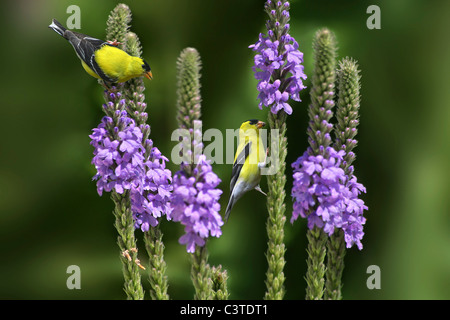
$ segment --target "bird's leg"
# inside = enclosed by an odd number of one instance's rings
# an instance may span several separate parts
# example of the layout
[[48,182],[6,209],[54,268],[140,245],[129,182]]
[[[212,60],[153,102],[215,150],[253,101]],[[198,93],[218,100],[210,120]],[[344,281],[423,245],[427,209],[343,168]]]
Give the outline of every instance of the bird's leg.
[[267,194],[263,191],[262,190],[260,186],[258,184],[255,188],[255,190],[259,191],[260,192],[264,195],[267,196]]
[[119,42],[115,39],[113,41],[109,41],[108,39],[107,43],[114,46],[118,46],[118,45],[123,43]]
[[99,81],[102,86],[109,92],[110,92],[110,88],[106,86],[106,85],[103,81]]
[[107,87],[108,92],[113,93],[115,93],[119,91],[120,90],[116,87],[112,87],[108,89]]
[[98,83],[102,85],[107,91],[111,93],[111,89],[103,80],[99,79],[98,78]]
[[121,90],[119,89],[121,88],[119,88],[115,86],[110,86],[112,87],[108,86],[108,85],[104,80],[100,80],[100,78],[98,82],[110,93],[115,93]]
[[267,163],[267,159],[269,151],[269,147],[268,146],[266,152],[266,156],[264,160],[264,161],[258,163],[258,168],[260,169],[266,166]]
[[[258,168],[260,169],[266,166],[267,162],[267,157],[269,152],[269,148],[267,148],[266,152],[266,156],[263,162],[258,163]],[[262,190],[259,184],[255,187],[255,190],[259,191],[261,193],[266,196],[268,195],[263,191]]]

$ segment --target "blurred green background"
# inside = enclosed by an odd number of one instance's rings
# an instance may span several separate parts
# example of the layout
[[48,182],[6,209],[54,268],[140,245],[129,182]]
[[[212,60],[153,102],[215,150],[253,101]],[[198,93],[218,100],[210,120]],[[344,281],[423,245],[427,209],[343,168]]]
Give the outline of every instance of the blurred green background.
[[[313,65],[311,43],[316,29],[326,26],[334,31],[339,43],[339,58],[351,56],[358,60],[362,73],[362,99],[355,174],[369,191],[362,197],[369,208],[362,252],[355,247],[346,252],[343,296],[347,299],[450,299],[450,45],[448,33],[450,28],[450,1],[375,1],[297,0],[291,4],[291,33],[299,43],[305,59],[305,72],[310,76]],[[81,8],[81,32],[100,38],[104,37],[107,17],[118,1],[34,1],[20,0],[1,3],[1,81],[0,234],[1,252],[0,275],[0,299],[124,299],[122,276],[112,212],[113,204],[108,195],[98,197],[93,179],[94,169],[90,163],[93,149],[88,136],[101,119],[102,87],[83,70],[69,43],[47,27],[54,17],[66,25],[68,5],[76,4]],[[256,84],[252,74],[253,52],[248,48],[265,29],[264,1],[156,0],[152,1],[126,1],[133,13],[132,30],[138,34],[143,45],[145,59],[151,64],[154,80],[146,82],[149,123],[152,127],[151,138],[167,157],[175,143],[170,141],[171,132],[176,128],[176,60],[181,50],[188,46],[198,48],[202,58],[202,110],[203,128],[237,128],[243,120],[251,118],[267,119],[267,110],[258,110]],[[261,299],[265,291],[266,212],[264,198],[257,192],[250,192],[237,203],[221,238],[209,241],[210,263],[228,269],[230,299]],[[193,295],[188,254],[177,241],[183,233],[182,225],[162,221],[171,299],[191,299]],[[305,220],[286,224],[286,299],[303,299],[305,294],[306,245]],[[306,129],[309,94],[308,88],[302,94],[303,103],[293,103],[294,113],[288,120],[288,174],[292,172],[289,166],[307,147]],[[381,30],[368,30],[366,7],[376,3],[381,9]],[[215,164],[214,169],[223,182],[222,208],[226,207],[231,166]],[[366,268],[377,264],[381,270],[381,290],[368,290]],[[68,265],[78,265],[81,269],[81,290],[67,290]],[[289,195],[293,180],[288,176],[287,219],[291,217],[292,203]],[[145,252],[142,248],[140,258],[146,264]],[[168,164],[172,171],[178,170],[174,164]],[[144,286],[149,286],[143,271]],[[137,235],[142,246],[141,231]],[[262,188],[268,187],[263,179]]]

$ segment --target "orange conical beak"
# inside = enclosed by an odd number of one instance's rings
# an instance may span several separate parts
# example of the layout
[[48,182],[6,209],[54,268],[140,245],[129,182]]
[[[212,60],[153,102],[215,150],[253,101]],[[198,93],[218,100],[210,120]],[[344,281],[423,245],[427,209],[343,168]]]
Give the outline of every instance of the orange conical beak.
[[143,75],[147,78],[147,79],[152,80],[153,76],[152,77],[152,73],[153,72],[149,71]]
[[256,125],[258,129],[259,129],[265,126],[265,123],[261,121],[258,121],[257,125]]

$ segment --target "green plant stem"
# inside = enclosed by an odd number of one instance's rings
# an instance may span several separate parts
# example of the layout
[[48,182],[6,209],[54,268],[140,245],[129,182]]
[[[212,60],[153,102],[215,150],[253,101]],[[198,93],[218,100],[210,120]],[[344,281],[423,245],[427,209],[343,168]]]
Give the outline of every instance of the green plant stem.
[[336,229],[334,233],[330,236],[327,242],[327,263],[326,276],[325,295],[325,299],[332,300],[342,300],[342,295],[341,291],[342,287],[342,283],[341,280],[344,267],[344,258],[346,251],[344,237],[344,233],[342,229]]
[[195,252],[191,254],[191,278],[195,289],[194,300],[210,300],[213,298],[212,283],[211,276],[210,267],[207,262],[208,260],[208,254],[205,243],[205,246],[201,247],[197,246]]
[[149,281],[151,286],[150,295],[153,300],[168,300],[169,296],[167,292],[168,286],[168,282],[166,274],[166,264],[164,258],[164,251],[165,247],[162,239],[163,235],[158,226],[154,227],[150,227],[148,231],[144,233],[145,246],[149,257]]
[[122,194],[112,191],[111,193],[111,197],[115,205],[113,212],[115,217],[115,227],[118,233],[118,238],[117,242],[121,252],[120,257],[123,266],[124,284],[124,291],[126,292],[128,300],[143,300],[144,296],[144,292],[141,281],[141,277],[139,271],[139,265],[136,263],[137,259],[136,240],[134,234],[134,221],[130,205],[128,190]]
[[308,255],[307,262],[307,271],[305,279],[307,283],[306,296],[306,300],[318,300],[322,299],[324,291],[324,282],[325,268],[324,261],[326,253],[326,246],[327,236],[321,228],[314,226],[314,228],[307,231],[308,246],[307,251]]
[[[285,278],[283,270],[285,263],[284,225],[286,220],[285,214],[285,186],[286,182],[285,171],[286,166],[285,161],[287,153],[286,123],[285,122],[286,114],[281,110],[278,115],[274,115],[270,112],[268,117],[270,129],[279,129],[279,140],[272,142],[271,150],[272,156],[277,156],[275,150],[278,150],[279,162],[279,168],[275,174],[267,176],[268,182],[267,206],[269,215],[267,221],[266,226],[268,237],[268,246],[266,256],[268,263],[268,269],[266,275],[266,286],[267,288],[264,299],[269,300],[279,300],[283,299],[285,293],[284,284]],[[271,141],[276,139],[270,139]]]

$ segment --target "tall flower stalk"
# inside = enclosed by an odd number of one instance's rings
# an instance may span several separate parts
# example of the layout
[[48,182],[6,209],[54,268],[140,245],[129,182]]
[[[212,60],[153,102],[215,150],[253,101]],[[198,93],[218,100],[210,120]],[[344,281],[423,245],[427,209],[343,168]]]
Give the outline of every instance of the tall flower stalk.
[[[308,245],[307,272],[305,277],[307,282],[306,299],[322,299],[324,291],[324,284],[325,266],[324,261],[326,253],[326,235],[323,229],[323,225],[317,219],[317,212],[309,212],[309,204],[316,199],[304,199],[303,185],[295,183],[313,176],[316,167],[332,169],[334,163],[340,156],[328,148],[332,143],[330,134],[333,127],[329,120],[333,117],[335,72],[337,48],[334,35],[329,29],[321,29],[315,35],[313,45],[315,62],[310,93],[311,101],[309,108],[309,125],[307,130],[309,145],[308,151],[292,165],[298,174],[294,174],[294,187],[291,193],[295,199],[292,222],[300,215],[308,218],[308,229],[307,233]],[[339,186],[340,172],[333,171],[334,176],[319,182],[327,186]],[[301,172],[299,167],[311,164],[308,172],[310,176]],[[329,164],[327,159],[332,159]]]
[[[106,103],[102,106],[106,115],[99,126],[93,130],[91,145],[95,148],[93,162],[98,172],[94,177],[97,182],[98,193],[111,192],[111,198],[115,204],[116,228],[119,234],[118,241],[121,253],[125,283],[125,291],[129,299],[143,299],[144,294],[138,268],[145,269],[138,258],[134,228],[140,228],[144,233],[157,226],[161,217],[170,214],[171,174],[165,167],[166,159],[149,138],[150,127],[146,122],[147,118],[143,81],[136,79],[124,84],[120,84],[111,92],[105,92]],[[107,40],[120,42],[120,47],[133,55],[140,55],[141,51],[139,41],[136,35],[128,32],[131,15],[128,5],[120,4],[112,11],[107,23]],[[146,239],[151,238],[154,243],[146,248],[153,248],[154,254],[150,256],[150,281],[152,288],[150,294],[153,299],[167,299],[167,282],[163,257],[162,234],[152,229],[153,238],[147,234]]]
[[[352,59],[346,58],[341,61],[339,65],[337,87],[338,85],[338,96],[336,114],[337,122],[335,128],[335,137],[334,148],[337,150],[345,150],[345,155],[341,163],[341,167],[344,171],[347,177],[348,184],[354,184],[353,172],[354,170],[352,164],[355,159],[355,154],[353,150],[356,146],[357,142],[355,138],[359,121],[360,93],[360,76],[357,63]],[[327,263],[326,282],[325,299],[338,300],[342,299],[342,275],[344,267],[344,258],[346,251],[346,238],[349,239],[349,235],[342,229],[336,229],[329,239],[327,245]],[[359,248],[361,246],[362,230],[362,225],[365,221],[361,210],[355,215],[351,216],[361,224],[356,223],[358,235],[353,241],[357,243]],[[362,188],[356,190],[362,191]],[[361,208],[361,202],[358,207]]]
[[[130,198],[131,187],[137,176],[127,169],[135,166],[131,163],[142,163],[142,133],[132,119],[128,118],[125,108],[125,100],[121,99],[121,93],[107,95],[108,103],[102,106],[106,114],[99,126],[93,130],[91,145],[95,148],[93,162],[98,172],[94,177],[97,182],[97,190],[100,196],[104,191],[111,192],[111,198],[116,206],[113,211],[115,218],[115,226],[118,233],[118,243],[121,253],[120,257],[123,265],[124,287],[128,299],[141,300],[144,294],[142,287],[138,261],[134,231],[134,222]],[[137,169],[142,167],[138,164]]]
[[[166,263],[164,259],[164,253],[165,247],[162,239],[163,234],[159,227],[159,224],[152,224],[148,227],[142,228],[144,232],[144,238],[145,246],[149,259],[149,270],[148,270],[150,286],[150,295],[153,300],[168,300],[169,296],[167,292],[168,288],[168,281],[166,273]],[[144,82],[143,78],[133,78],[125,83],[123,88],[127,101],[127,111],[134,120],[145,128],[149,128],[146,124],[148,116],[146,112],[147,104],[145,103]],[[152,198],[154,204],[156,199],[161,200],[160,211],[167,214],[171,211],[169,203],[170,192],[172,188],[168,183],[170,180],[170,173],[164,167],[157,179],[165,177],[167,183],[162,196],[159,193],[159,189],[152,192],[150,187],[147,192],[147,198]],[[142,48],[138,36],[134,33],[128,31],[125,35],[125,51],[133,56],[142,56]],[[158,166],[159,159],[166,161],[157,149],[148,149],[146,156],[150,158],[153,165]],[[145,136],[150,134],[149,129]],[[148,144],[152,145],[151,140]]]
[[200,119],[200,79],[201,61],[197,50],[193,48],[186,48],[181,52],[177,65],[178,78],[177,101],[178,112],[177,119],[181,135],[182,150],[180,170],[175,173],[173,182],[174,188],[172,199],[172,206],[173,210],[170,216],[174,220],[184,225],[185,233],[178,241],[186,246],[187,252],[191,254],[191,277],[195,290],[194,298],[198,300],[212,299],[217,297],[213,287],[212,272],[208,262],[208,252],[206,246],[207,239],[211,236],[220,237],[223,222],[219,213],[220,209],[219,199],[222,193],[217,187],[221,181],[213,171],[209,161],[202,153],[203,146],[202,141],[202,123]]
[[[292,195],[294,202],[294,208],[291,222],[295,221],[299,216],[308,220],[308,253],[306,278],[307,284],[306,299],[322,299],[325,291],[325,271],[327,280],[325,298],[330,299],[341,299],[341,277],[343,268],[344,242],[349,249],[354,243],[361,249],[362,229],[365,219],[362,214],[367,208],[359,197],[360,193],[365,191],[364,185],[358,183],[353,173],[353,167],[350,165],[354,158],[353,148],[356,144],[355,135],[358,122],[359,94],[359,78],[357,69],[348,62],[342,63],[339,73],[339,98],[337,114],[336,140],[333,145],[330,133],[334,126],[329,122],[333,115],[334,99],[334,86],[336,75],[336,43],[334,35],[327,29],[322,29],[316,33],[313,45],[315,58],[315,64],[312,82],[308,133],[309,146],[306,152],[291,165],[294,169]],[[328,264],[326,269],[324,262],[327,251],[326,245],[328,236]]]
[[[136,240],[134,234],[134,221],[132,215],[129,191],[122,194],[113,191],[111,197],[115,205],[114,214],[116,218],[115,227],[119,234],[118,241],[119,247],[121,251],[121,260],[123,265],[123,269],[125,284],[124,284],[128,299],[142,300],[144,297],[144,292],[142,286],[140,274],[138,268],[134,262],[140,260],[137,260]],[[131,21],[131,15],[128,6],[119,3],[112,11],[108,18],[106,31],[107,39],[115,40],[122,44],[125,40],[125,33],[128,28]]]
[[300,101],[299,92],[305,88],[302,81],[307,78],[303,71],[303,55],[298,49],[298,43],[289,33],[290,27],[289,23],[290,16],[289,12],[290,6],[289,2],[274,1],[268,0],[264,6],[269,18],[266,24],[267,34],[260,34],[259,39],[255,44],[250,46],[257,54],[255,56],[253,69],[255,77],[259,81],[257,87],[258,91],[259,107],[270,107],[268,121],[271,131],[275,130],[279,131],[279,139],[270,139],[272,154],[271,163],[279,165],[278,169],[274,175],[268,175],[268,187],[267,206],[269,215],[266,226],[268,237],[268,246],[266,255],[268,263],[268,269],[266,275],[266,284],[267,288],[264,299],[277,300],[283,299],[285,292],[284,285],[285,277],[283,272],[285,263],[284,225],[286,220],[285,213],[285,161],[287,153],[286,122],[286,117],[293,112],[288,100]]

